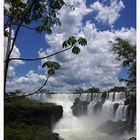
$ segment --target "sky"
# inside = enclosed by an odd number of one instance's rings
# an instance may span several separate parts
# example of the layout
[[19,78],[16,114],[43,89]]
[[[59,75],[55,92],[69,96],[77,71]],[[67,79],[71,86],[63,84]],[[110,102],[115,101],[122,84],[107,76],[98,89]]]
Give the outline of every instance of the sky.
[[[127,77],[127,73],[125,69],[121,70],[119,62],[115,61],[115,55],[110,51],[111,47],[108,42],[113,41],[115,37],[119,37],[123,39],[129,40],[132,44],[136,44],[136,15],[135,11],[136,9],[136,5],[135,0],[71,0],[67,0],[65,2],[75,6],[75,10],[72,10],[68,7],[64,6],[59,12],[60,13],[59,18],[61,20],[62,26],[53,26],[53,34],[49,36],[46,32],[39,34],[30,30],[24,28],[20,29],[19,35],[15,45],[14,50],[11,57],[33,58],[45,56],[54,52],[58,51],[62,49],[62,44],[64,40],[73,35],[78,37],[82,37],[86,38],[88,43],[86,47],[81,47],[81,51],[79,55],[75,55],[68,51],[59,55],[57,55],[49,59],[40,61],[33,62],[13,61],[10,63],[8,75],[7,86],[7,90],[13,90],[20,89],[23,91],[34,91],[43,84],[46,78],[47,74],[47,68],[42,69],[41,66],[44,62],[50,60],[59,62],[61,65],[61,69],[57,71],[55,75],[50,78],[46,87],[48,89],[52,91],[63,92],[69,92],[74,90],[78,88],[82,88],[86,89],[94,86],[103,89],[107,89],[111,88],[115,86],[119,86],[124,85],[124,83],[120,83],[118,79],[120,77]],[[6,49],[7,38],[4,38],[4,45]],[[13,35],[14,37],[14,30]]]

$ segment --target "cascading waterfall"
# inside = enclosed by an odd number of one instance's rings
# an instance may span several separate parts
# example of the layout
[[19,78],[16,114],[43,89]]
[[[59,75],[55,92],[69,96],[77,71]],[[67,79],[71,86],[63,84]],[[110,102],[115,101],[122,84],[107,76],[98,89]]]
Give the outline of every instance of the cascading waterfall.
[[[97,128],[104,123],[109,120],[117,121],[121,120],[124,121],[128,120],[128,122],[133,122],[135,117],[133,117],[134,113],[133,108],[128,105],[123,104],[126,97],[126,94],[122,92],[111,92],[109,93],[92,93],[72,94],[36,94],[29,97],[31,99],[36,100],[42,102],[50,102],[58,104],[63,106],[63,108],[64,112],[63,117],[54,127],[53,131],[59,133],[61,137],[65,140],[120,140],[122,136],[123,135],[115,135],[115,137],[106,133],[98,131]],[[88,102],[87,107],[87,114],[81,114],[81,116],[75,117],[72,112],[72,108],[74,101],[77,97],[82,101],[80,102]]]
[[116,117],[115,115],[116,118],[114,119],[119,120],[126,120],[126,111],[128,106],[120,105],[119,106],[116,112]]
[[110,92],[112,93],[108,93],[107,97],[103,102],[102,99],[102,92],[101,94],[95,93],[97,94],[94,94],[93,98],[90,103],[88,107],[88,112],[90,115],[92,111],[94,113],[95,106],[100,102],[102,101],[102,107],[100,111],[99,109],[100,113],[104,114],[104,116],[108,119],[120,120],[125,119],[126,114],[127,106],[124,105],[125,95],[124,93],[118,93]]

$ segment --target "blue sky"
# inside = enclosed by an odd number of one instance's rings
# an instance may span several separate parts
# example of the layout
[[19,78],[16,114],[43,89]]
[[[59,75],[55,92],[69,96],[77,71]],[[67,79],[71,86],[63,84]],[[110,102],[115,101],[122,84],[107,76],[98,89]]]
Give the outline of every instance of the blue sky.
[[[112,87],[116,85],[122,85],[117,81],[117,76],[127,77],[126,70],[121,71],[118,67],[118,63],[114,61],[114,57],[109,50],[107,43],[108,41],[113,39],[116,35],[124,39],[128,39],[130,42],[135,43],[136,16],[136,4],[135,0],[114,0],[110,1],[106,0],[86,0],[88,1],[80,0],[72,0],[66,1],[75,6],[75,10],[70,12],[66,6],[60,12],[60,18],[62,22],[62,27],[58,27],[54,26],[53,29],[54,32],[51,36],[46,34],[45,32],[40,34],[30,30],[24,28],[20,29],[19,35],[15,45],[18,50],[18,55],[24,58],[35,58],[41,56],[43,56],[47,53],[56,51],[61,49],[61,43],[68,37],[72,35],[81,36],[86,38],[88,42],[87,48],[81,49],[81,54],[78,56],[73,56],[70,52],[51,58],[54,60],[60,62],[63,60],[62,65],[63,63],[62,69],[56,73],[56,75],[50,79],[50,83],[48,84],[48,88],[52,90],[57,90],[61,92],[72,90],[80,87],[87,88],[93,86],[99,87],[104,89]],[[15,89],[20,88],[16,85],[22,85],[21,88],[23,89],[25,88],[33,90],[38,87],[44,82],[46,70],[39,68],[44,61],[37,61],[35,62],[26,62],[23,64],[11,65],[12,73],[14,70],[13,76],[9,77],[8,88],[11,89],[11,88]],[[9,84],[13,80],[15,84]],[[72,23],[69,26],[69,21]],[[82,65],[78,63],[84,63]],[[101,45],[104,43],[106,45]]]

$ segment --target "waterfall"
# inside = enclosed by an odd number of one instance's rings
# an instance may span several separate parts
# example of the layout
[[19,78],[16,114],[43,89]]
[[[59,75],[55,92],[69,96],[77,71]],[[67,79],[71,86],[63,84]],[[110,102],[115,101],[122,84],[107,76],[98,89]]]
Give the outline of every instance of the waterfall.
[[103,104],[103,108],[102,111],[106,118],[108,119],[112,119],[114,115],[114,111],[113,113],[114,107],[114,103],[109,100],[105,101],[105,103]]
[[[97,131],[97,128],[103,124],[104,124],[109,120],[111,120],[115,122],[120,121],[120,120],[124,122],[127,121],[131,123],[135,121],[135,114],[134,107],[129,105],[124,105],[124,101],[126,98],[126,94],[122,92],[111,92],[109,93],[92,93],[72,94],[47,94],[43,93],[41,94],[35,94],[29,97],[30,99],[39,101],[44,103],[46,102],[50,102],[58,104],[63,106],[64,113],[63,114],[63,118],[53,127],[53,131],[59,133],[61,137],[65,140],[113,140],[111,139],[116,140],[120,139],[120,138],[109,135],[105,132]],[[72,111],[72,107],[74,103],[76,98],[78,98],[81,102],[82,103],[88,102],[87,107],[87,114],[83,115],[81,112],[81,116],[74,116],[73,112]],[[76,108],[83,113],[85,109],[83,105],[82,107],[78,106],[80,108]]]
[[[88,114],[96,115],[93,113],[97,112],[105,116],[106,119],[117,120],[127,120],[132,121],[133,118],[132,117],[133,114],[132,109],[128,109],[128,105],[126,106],[124,105],[124,101],[126,97],[126,94],[123,92],[110,92],[109,94],[108,92],[106,98],[102,99],[103,95],[103,93],[84,93],[80,95],[81,94],[35,94],[29,97],[30,99],[37,100],[43,102],[51,102],[59,104],[63,106],[65,106],[66,109],[70,108],[70,111],[75,98],[79,97],[81,101],[86,101],[90,102],[90,103],[87,108],[87,110]],[[99,103],[103,105],[102,106],[98,108],[98,105]]]
[[124,92],[116,92],[115,95],[115,99],[113,100],[117,101],[121,101],[125,99],[125,97],[126,97]]
[[[81,102],[82,101],[86,101],[90,102],[90,103],[87,108],[87,111],[90,115],[98,112],[99,113],[104,115],[106,119],[117,120],[125,120],[127,119],[131,122],[133,118],[132,117],[133,113],[131,108],[129,109],[128,110],[128,105],[126,106],[124,105],[124,101],[126,97],[126,94],[123,92],[109,92],[111,93],[107,93],[106,99],[102,100],[102,93],[93,93],[95,94],[88,93],[84,93],[79,96],[81,94],[35,94],[29,97],[30,98],[34,100],[37,100],[43,102],[51,102],[59,104],[68,108],[71,107],[76,97],[80,97]],[[102,107],[98,108],[98,105],[99,103],[102,104]],[[71,104],[68,107],[67,106],[67,104]]]
[[[100,111],[100,113],[101,113],[107,118],[105,119],[118,120],[126,120],[126,115],[127,111],[126,111],[128,106],[126,106],[125,107],[124,102],[126,95],[125,97],[125,93],[121,92],[109,92],[105,100],[103,102],[102,99],[102,93],[98,94],[96,92],[93,96],[93,100],[90,103],[88,107],[88,114],[94,113],[95,108],[96,104],[102,101],[102,107]],[[83,95],[84,99],[86,99],[86,97],[84,97],[88,94],[84,94],[86,95]]]
[[109,101],[113,101],[114,99],[114,92],[110,92],[109,94],[108,92],[108,99]]
[[116,117],[115,115],[116,119],[117,120],[125,120],[126,118],[126,107],[123,105],[119,105],[119,106],[116,112]]
[[80,99],[82,101],[89,101],[90,103],[91,99],[91,94],[89,93],[83,93],[85,94],[81,94]]

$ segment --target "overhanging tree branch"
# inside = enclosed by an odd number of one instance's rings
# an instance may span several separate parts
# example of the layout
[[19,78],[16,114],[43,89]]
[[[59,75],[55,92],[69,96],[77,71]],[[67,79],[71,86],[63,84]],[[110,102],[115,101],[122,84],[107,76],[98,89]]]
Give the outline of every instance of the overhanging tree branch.
[[31,93],[21,96],[24,97],[30,96],[39,92],[47,83],[50,76],[51,75],[48,75],[46,80],[42,86],[34,92],[32,93]]
[[[24,27],[31,30],[35,30],[36,28],[37,27],[32,27],[25,25],[21,25],[21,27]],[[16,25],[15,23],[14,25]]]
[[[25,25],[21,24],[23,25],[20,26],[31,30],[34,30],[38,27],[32,27]],[[11,25],[9,24],[5,24],[5,28],[7,28],[7,26]],[[15,25],[16,26],[20,24],[14,23],[13,23],[13,25]]]
[[[71,49],[73,46],[72,45],[71,47],[64,49],[60,51],[54,53],[50,55],[38,58],[11,58],[8,60],[12,61],[10,60],[16,60],[29,61],[35,61],[45,59],[53,56],[61,53]],[[6,62],[6,61],[5,60],[5,62]]]

